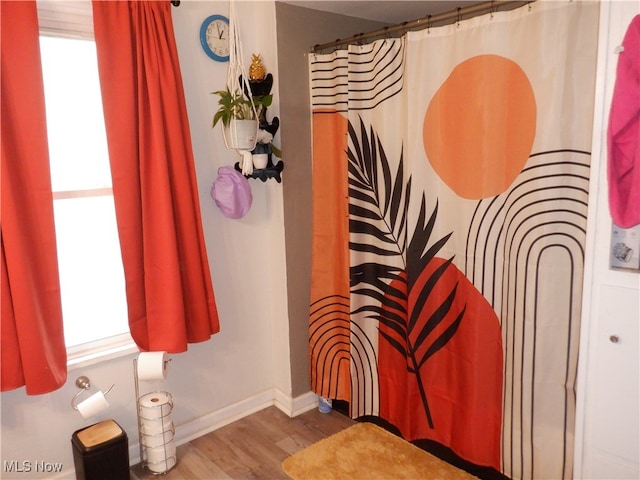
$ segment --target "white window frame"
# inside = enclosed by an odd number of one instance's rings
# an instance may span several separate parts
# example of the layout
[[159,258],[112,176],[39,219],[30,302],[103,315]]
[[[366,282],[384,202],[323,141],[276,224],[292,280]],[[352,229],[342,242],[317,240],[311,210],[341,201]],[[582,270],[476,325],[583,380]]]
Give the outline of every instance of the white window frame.
[[[40,34],[45,35],[79,39],[94,40],[92,9],[91,0],[75,0],[71,1],[49,0],[37,0],[38,17]],[[67,348],[67,370],[70,371],[105,361],[135,353],[139,351],[129,332],[105,338]],[[73,192],[54,192],[53,198],[58,199],[85,196],[82,192],[71,191]],[[112,195],[112,188],[87,190],[86,195],[94,196],[99,195]]]

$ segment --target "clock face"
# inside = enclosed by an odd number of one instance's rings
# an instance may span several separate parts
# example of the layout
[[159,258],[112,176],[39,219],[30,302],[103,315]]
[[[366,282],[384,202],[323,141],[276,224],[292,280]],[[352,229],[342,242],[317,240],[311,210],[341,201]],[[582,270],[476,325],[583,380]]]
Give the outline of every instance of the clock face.
[[212,15],[205,19],[200,30],[200,40],[205,53],[214,60],[224,62],[229,60],[229,22],[227,18],[221,15]]

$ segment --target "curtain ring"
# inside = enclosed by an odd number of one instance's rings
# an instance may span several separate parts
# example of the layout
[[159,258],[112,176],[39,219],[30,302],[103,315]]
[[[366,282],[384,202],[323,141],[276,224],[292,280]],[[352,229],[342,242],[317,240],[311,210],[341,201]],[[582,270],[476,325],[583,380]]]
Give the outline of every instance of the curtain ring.
[[458,7],[457,10],[458,13],[457,14],[456,27],[458,28],[460,27],[461,15],[461,7]]
[[493,19],[494,17],[494,11],[496,10],[494,4],[494,0],[491,0],[490,11],[490,19]]
[[432,25],[431,18],[432,20],[432,15],[428,15],[427,20],[427,34],[430,34],[430,32]]

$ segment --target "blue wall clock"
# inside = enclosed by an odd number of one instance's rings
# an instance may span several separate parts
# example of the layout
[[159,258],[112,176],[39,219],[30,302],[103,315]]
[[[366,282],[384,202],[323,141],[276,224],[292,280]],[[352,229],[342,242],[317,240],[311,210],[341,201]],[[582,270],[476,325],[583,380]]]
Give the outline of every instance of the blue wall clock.
[[200,28],[200,41],[203,49],[208,56],[215,61],[224,62],[229,61],[229,21],[227,17],[220,15],[211,15],[205,19]]

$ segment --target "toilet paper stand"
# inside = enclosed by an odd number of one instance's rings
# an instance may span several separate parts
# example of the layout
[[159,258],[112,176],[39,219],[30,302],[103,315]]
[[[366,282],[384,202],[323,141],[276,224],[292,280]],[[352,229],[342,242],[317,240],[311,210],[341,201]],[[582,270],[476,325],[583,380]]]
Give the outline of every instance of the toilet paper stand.
[[[75,383],[76,387],[80,389],[74,396],[71,401],[71,405],[74,410],[79,411],[78,406],[79,401],[79,397],[83,394],[87,392],[91,389],[91,384],[89,378],[85,376],[81,376],[77,378]],[[106,396],[116,384],[112,384],[103,395]]]
[[[163,413],[157,419],[161,420],[162,427],[160,435],[162,435],[161,444],[154,446],[157,448],[162,447],[164,451],[164,460],[157,462],[149,462],[145,450],[145,437],[152,436],[143,434],[143,419],[141,411],[142,407],[140,403],[141,398],[138,374],[138,358],[133,358],[136,402],[136,409],[138,424],[139,447],[141,468],[146,471],[155,475],[165,474],[177,464],[177,458],[174,453],[173,455],[167,455],[167,445],[172,442],[175,435],[175,431],[172,424],[171,429],[165,432],[165,427],[170,423],[169,417],[173,407],[172,399],[169,412]],[[159,463],[164,464],[165,468],[161,471],[148,467],[153,463]],[[172,436],[170,440],[165,440],[165,434],[169,431],[171,431]],[[173,460],[171,467],[167,468],[171,460]],[[170,398],[172,396],[167,392]]]

